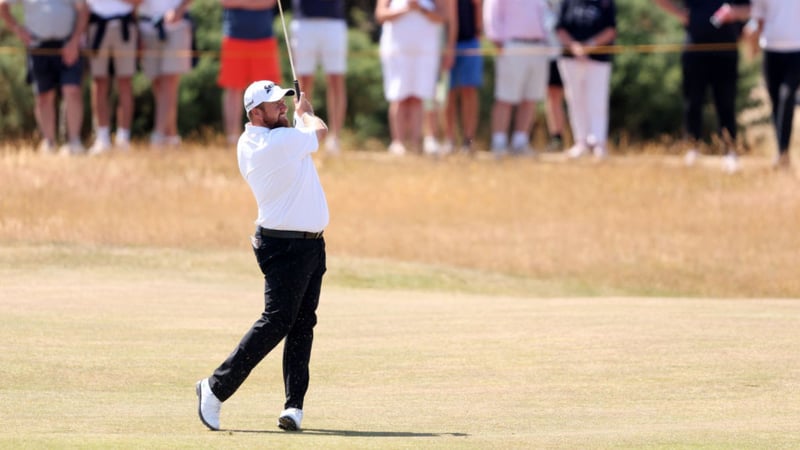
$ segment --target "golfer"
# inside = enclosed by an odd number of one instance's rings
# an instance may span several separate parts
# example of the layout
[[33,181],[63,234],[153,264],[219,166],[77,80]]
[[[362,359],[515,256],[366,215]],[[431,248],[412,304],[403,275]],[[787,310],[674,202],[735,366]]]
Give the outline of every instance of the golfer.
[[249,85],[244,94],[244,105],[249,121],[238,141],[237,150],[239,168],[254,194],[258,205],[257,227],[252,242],[258,264],[265,277],[265,302],[264,311],[231,354],[210,377],[196,383],[200,419],[211,430],[220,430],[220,405],[235,393],[254,367],[284,338],[283,371],[286,399],[283,412],[279,415],[278,426],[285,430],[294,431],[300,429],[303,413],[303,404],[309,381],[309,362],[322,278],[326,268],[325,244],[322,235],[329,221],[327,202],[311,156],[325,140],[327,125],[314,114],[311,104],[301,92],[295,103],[295,127],[290,127],[284,97],[296,95],[293,89],[284,89],[270,81],[258,81]]

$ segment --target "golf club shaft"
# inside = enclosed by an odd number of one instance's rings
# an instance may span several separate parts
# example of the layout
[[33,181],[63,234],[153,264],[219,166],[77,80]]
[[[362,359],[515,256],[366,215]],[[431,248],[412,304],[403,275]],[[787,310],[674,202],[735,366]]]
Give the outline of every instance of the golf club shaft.
[[299,82],[297,78],[293,62],[293,56],[292,54],[290,40],[286,25],[283,11],[281,3],[281,0],[278,0],[277,2],[282,24],[287,51],[289,59],[290,66],[294,82],[295,95],[299,98],[300,94],[300,89]]

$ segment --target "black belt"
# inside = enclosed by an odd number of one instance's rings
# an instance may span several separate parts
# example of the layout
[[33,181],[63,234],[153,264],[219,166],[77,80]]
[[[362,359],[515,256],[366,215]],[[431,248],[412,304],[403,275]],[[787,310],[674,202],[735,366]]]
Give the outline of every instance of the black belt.
[[321,239],[323,236],[323,231],[315,232],[295,231],[281,230],[267,229],[259,226],[256,231],[262,238],[267,237],[287,239]]

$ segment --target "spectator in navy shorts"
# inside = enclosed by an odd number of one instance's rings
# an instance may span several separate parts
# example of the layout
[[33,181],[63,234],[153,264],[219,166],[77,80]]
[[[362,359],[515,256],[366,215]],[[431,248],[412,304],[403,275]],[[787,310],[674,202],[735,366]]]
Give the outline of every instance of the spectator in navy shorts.
[[480,38],[483,26],[482,19],[482,0],[457,0],[456,12],[457,18],[457,35],[455,60],[450,72],[450,91],[448,98],[446,113],[446,133],[450,142],[456,143],[457,126],[460,119],[461,131],[461,148],[463,152],[471,153],[474,140],[477,132],[479,108],[479,90],[483,84],[483,57],[480,53]]
[[[59,88],[65,101],[68,142],[60,149],[62,154],[80,154],[85,151],[80,138],[83,116],[83,104],[81,88],[82,74],[82,61],[80,55],[80,43],[87,26],[89,14],[84,0],[0,0],[0,16],[8,28],[13,31],[29,51],[28,62],[29,75],[32,80],[36,98],[35,113],[39,129],[44,137],[38,149],[44,153],[54,153],[57,142],[57,114],[56,101]],[[24,11],[24,25],[18,23],[9,9],[12,3],[22,3]]]

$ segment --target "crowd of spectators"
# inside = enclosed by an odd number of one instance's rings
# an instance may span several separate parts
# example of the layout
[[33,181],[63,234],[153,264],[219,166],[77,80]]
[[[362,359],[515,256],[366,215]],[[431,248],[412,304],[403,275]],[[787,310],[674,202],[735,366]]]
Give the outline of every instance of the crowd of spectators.
[[[479,90],[484,88],[482,39],[490,43],[495,57],[489,148],[495,157],[533,156],[540,151],[563,151],[570,159],[590,155],[603,160],[608,154],[609,95],[616,33],[616,0],[377,0],[373,18],[380,27],[379,50],[391,140],[387,149],[391,154],[419,153],[443,155],[458,151],[473,153],[479,119]],[[154,123],[149,144],[164,149],[181,145],[176,122],[180,77],[192,69],[192,21],[188,11],[192,0],[0,0],[0,17],[29,51],[28,66],[35,97],[35,114],[41,137],[40,151],[57,152],[57,93],[65,102],[66,138],[60,152],[75,155],[86,152],[80,137],[83,113],[81,86],[85,66],[90,72],[94,142],[88,149],[90,156],[129,147],[131,123],[135,112],[131,81],[138,65],[150,81],[155,102]],[[737,89],[739,53],[735,45],[743,38],[764,50],[764,76],[770,98],[777,145],[775,167],[788,167],[795,94],[800,82],[800,3],[775,0],[652,0],[681,23],[686,31],[686,47],[681,59],[687,165],[696,161],[703,130],[702,118],[707,91],[711,91],[719,125],[716,132],[724,157],[724,168],[732,172],[738,168],[735,100]],[[222,113],[225,136],[233,142],[242,128],[241,100],[244,88],[255,80],[281,80],[279,45],[272,30],[276,0],[219,0],[224,12],[218,83],[223,92]],[[322,67],[327,87],[326,110],[331,130],[323,149],[338,154],[346,110],[347,29],[344,0],[292,0],[291,45],[302,90],[312,99],[316,69]],[[530,141],[539,106],[544,108],[549,139],[546,149],[537,149]],[[693,52],[694,44],[734,44],[713,51]],[[9,10],[11,4],[22,3],[24,20],[18,21]],[[112,98],[116,99],[116,123],[112,124]]]

